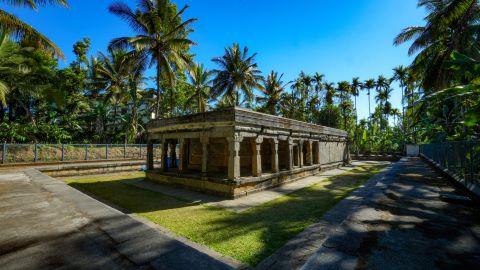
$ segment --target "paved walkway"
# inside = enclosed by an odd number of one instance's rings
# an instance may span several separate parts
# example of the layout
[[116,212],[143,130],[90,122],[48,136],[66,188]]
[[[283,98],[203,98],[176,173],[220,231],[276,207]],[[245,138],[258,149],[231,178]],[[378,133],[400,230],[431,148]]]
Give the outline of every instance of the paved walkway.
[[132,180],[127,180],[126,182],[135,186],[194,202],[203,202],[209,205],[227,209],[228,210],[239,213],[251,208],[265,203],[292,192],[320,182],[330,177],[341,174],[353,169],[357,166],[368,164],[389,164],[389,162],[379,161],[360,161],[358,162],[352,162],[352,166],[345,166],[320,173],[314,176],[307,177],[278,187],[258,192],[232,200],[233,199],[224,199],[214,196],[207,195],[197,192],[154,183],[140,179]]
[[33,169],[28,169],[21,171],[1,172],[0,180],[0,269],[50,269],[54,268],[73,269],[191,269],[231,269],[241,267],[239,263],[206,248],[172,236],[101,203],[57,180],[43,174]]
[[[394,164],[390,170],[370,180],[366,187],[371,190],[361,189],[345,201],[358,201],[341,224],[330,230],[327,237],[320,241],[320,246],[302,268],[306,270],[315,269],[480,269],[480,210],[477,204],[442,199],[443,196],[464,195],[462,191],[457,189],[419,159],[404,159]],[[272,267],[272,269],[288,269],[280,267]],[[310,237],[318,237],[314,234]]]

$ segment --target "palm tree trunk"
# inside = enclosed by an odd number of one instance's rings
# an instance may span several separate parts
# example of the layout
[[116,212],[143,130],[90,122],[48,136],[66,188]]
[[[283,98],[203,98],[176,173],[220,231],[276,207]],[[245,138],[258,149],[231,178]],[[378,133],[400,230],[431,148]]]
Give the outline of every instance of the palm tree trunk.
[[371,112],[370,97],[370,89],[368,89],[368,100],[369,114],[369,118],[371,116]]
[[155,111],[155,118],[159,118],[160,114],[160,106],[161,100],[160,96],[161,92],[161,85],[160,78],[161,68],[159,63],[159,59],[157,59],[157,70],[156,79],[157,93]]
[[239,100],[240,98],[239,93],[237,89],[235,89],[235,105],[238,106],[239,106]]

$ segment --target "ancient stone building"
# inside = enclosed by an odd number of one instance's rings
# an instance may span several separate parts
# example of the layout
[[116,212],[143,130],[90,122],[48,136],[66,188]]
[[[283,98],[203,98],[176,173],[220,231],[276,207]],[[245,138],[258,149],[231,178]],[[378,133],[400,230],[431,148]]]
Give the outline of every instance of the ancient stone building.
[[153,181],[182,186],[187,188],[230,197],[236,197],[294,180],[303,177],[315,174],[322,170],[343,164],[348,161],[347,133],[341,130],[256,112],[238,107],[233,107],[215,111],[165,119],[157,119],[150,122],[148,128],[147,178]]

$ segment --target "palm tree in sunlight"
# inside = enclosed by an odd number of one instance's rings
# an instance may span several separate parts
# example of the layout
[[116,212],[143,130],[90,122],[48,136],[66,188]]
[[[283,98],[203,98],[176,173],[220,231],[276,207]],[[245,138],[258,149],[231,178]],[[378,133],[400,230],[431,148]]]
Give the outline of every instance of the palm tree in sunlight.
[[207,110],[211,92],[211,85],[212,79],[211,81],[212,72],[206,69],[203,64],[194,64],[194,66],[190,69],[189,73],[190,85],[193,89],[193,93],[188,99],[185,106],[191,106],[191,104],[196,104],[197,112],[204,112]]
[[344,120],[344,124],[343,128],[347,130],[348,118],[348,113],[351,108],[351,103],[350,99],[351,91],[351,86],[349,82],[345,81],[342,81],[338,83],[337,90],[339,92],[340,102],[339,106],[341,110],[343,119]]
[[[188,34],[193,31],[189,26],[197,20],[195,18],[182,21],[182,15],[189,6],[185,6],[177,12],[176,6],[167,0],[138,0],[138,9],[132,10],[127,4],[120,2],[113,3],[109,7],[109,11],[127,22],[137,35],[129,37],[122,37],[113,39],[110,44],[110,48],[131,48],[149,58],[149,66],[156,66],[156,85],[157,89],[155,110],[155,116],[159,118],[162,99],[162,82],[174,89],[177,76],[176,73],[179,70],[187,70],[192,61],[191,56],[188,51],[193,42],[188,38]],[[173,115],[173,90],[170,95],[171,111]]]
[[284,84],[282,80],[283,74],[279,75],[276,71],[271,71],[263,83],[263,88],[260,90],[263,96],[257,97],[257,102],[263,103],[261,110],[272,115],[276,115],[279,110],[280,103],[280,99],[288,83]]
[[[231,47],[227,47],[223,56],[214,58],[211,60],[218,65],[219,69],[212,70],[215,75],[213,82],[213,97],[216,98],[221,97],[223,104],[226,104],[238,106],[244,102],[254,100],[253,88],[261,89],[263,88],[260,83],[263,78],[255,60],[256,53],[250,55],[247,47],[240,49],[239,44],[235,43]],[[241,93],[244,97],[245,100],[241,101]]]
[[356,100],[359,95],[360,92],[363,87],[363,83],[361,82],[359,77],[354,77],[350,85],[351,94],[353,95],[354,99],[355,120],[356,125],[357,123],[357,117],[358,119],[357,112],[357,105]]
[[[62,52],[56,44],[34,28],[14,15],[0,8],[0,32],[8,33],[14,40],[25,40],[39,48],[50,51],[59,58],[65,58]],[[36,11],[38,10],[38,6],[44,6],[47,4],[61,5],[67,7],[68,5],[66,0],[0,0],[0,2],[16,6],[29,8]]]
[[370,118],[371,114],[371,90],[375,88],[376,84],[376,83],[375,79],[369,79],[365,81],[363,85],[365,90],[366,88],[367,90],[368,100],[369,116]]

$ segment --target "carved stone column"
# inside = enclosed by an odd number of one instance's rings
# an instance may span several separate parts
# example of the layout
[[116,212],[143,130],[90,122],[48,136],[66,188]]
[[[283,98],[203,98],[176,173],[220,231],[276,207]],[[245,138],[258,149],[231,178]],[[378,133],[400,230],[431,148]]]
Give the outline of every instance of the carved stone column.
[[272,173],[276,173],[279,172],[279,168],[278,149],[278,139],[274,138],[275,139],[271,140],[271,167]]
[[287,142],[288,142],[287,160],[287,168],[289,171],[293,170],[293,158],[294,153],[293,152],[294,144],[292,139],[290,137]]
[[154,169],[153,162],[153,156],[154,158],[153,151],[153,144],[151,140],[148,140],[147,145],[147,170],[152,170]]
[[320,154],[320,146],[321,148],[320,143],[321,145],[320,141],[318,141],[312,145],[315,145],[315,149],[314,149],[316,152],[316,154],[314,162],[316,164],[320,164],[320,159],[321,161]]
[[303,167],[304,163],[303,156],[303,150],[304,152],[303,147],[304,149],[303,144],[303,140],[299,140],[298,149],[298,153],[299,157],[298,159],[299,163],[299,167]]
[[307,143],[307,149],[305,149],[306,153],[306,165],[310,165],[309,166],[313,165],[313,158],[312,143],[314,143],[310,140],[308,140]]
[[350,140],[347,136],[347,138],[345,138],[344,157],[344,162],[345,164],[349,164],[351,163],[350,148]]
[[241,136],[236,135],[232,138],[233,137],[227,137],[228,145],[229,156],[228,161],[228,179],[233,180],[240,178],[240,158],[239,154],[240,148],[240,144],[243,139]]
[[168,144],[163,138],[160,143],[160,149],[161,163],[160,170],[163,172],[167,171],[168,168],[167,167],[168,149]]
[[178,142],[179,142],[179,158],[178,171],[180,172],[184,171],[185,167],[185,141],[187,141],[183,138],[180,138]]
[[258,136],[255,140],[252,140],[252,172],[253,176],[261,176],[262,172],[261,152],[261,145],[263,141],[263,137],[262,136]]
[[170,166],[171,168],[175,168],[176,166],[177,153],[176,152],[176,145],[175,141],[172,141],[170,144],[171,150],[170,155],[170,159],[171,163]]
[[205,175],[206,175],[207,171],[208,157],[208,149],[209,137],[202,137],[201,136],[200,141],[202,145],[202,174]]

